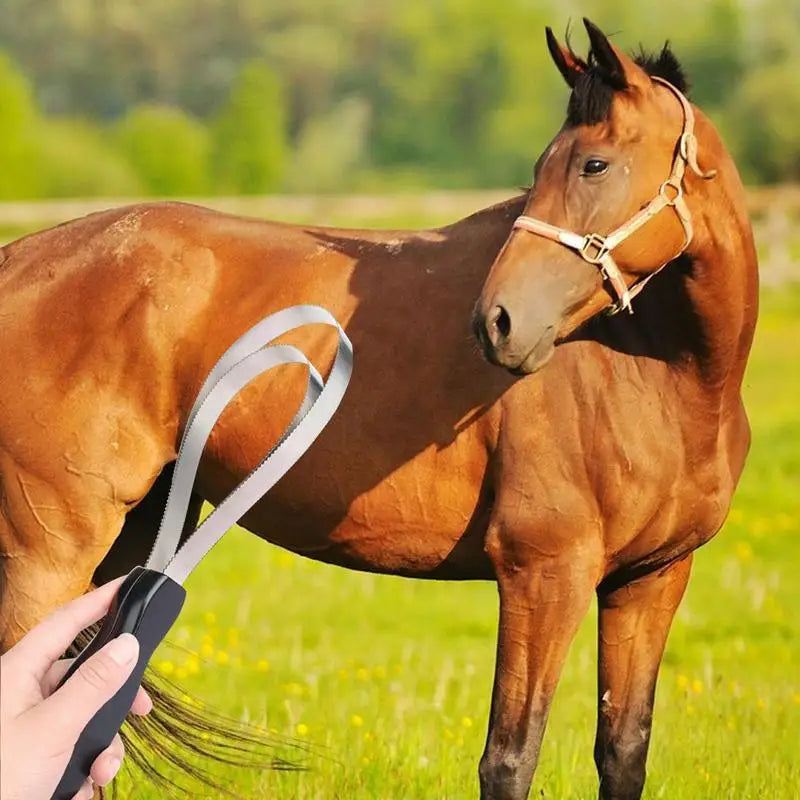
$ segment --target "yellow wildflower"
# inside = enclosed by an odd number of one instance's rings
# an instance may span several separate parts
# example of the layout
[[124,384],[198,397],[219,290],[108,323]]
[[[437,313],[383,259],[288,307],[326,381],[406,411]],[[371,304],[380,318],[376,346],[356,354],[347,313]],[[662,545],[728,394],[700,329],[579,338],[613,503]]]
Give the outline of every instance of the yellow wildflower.
[[753,550],[747,542],[739,542],[736,546],[736,555],[740,562],[745,563],[749,562],[753,556]]

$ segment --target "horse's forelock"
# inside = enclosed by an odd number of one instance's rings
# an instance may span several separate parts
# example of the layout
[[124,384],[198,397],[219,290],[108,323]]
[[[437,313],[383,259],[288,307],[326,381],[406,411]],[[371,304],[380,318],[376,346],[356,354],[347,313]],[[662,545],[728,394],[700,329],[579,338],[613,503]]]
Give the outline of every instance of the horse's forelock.
[[[590,56],[587,68],[577,77],[569,99],[567,111],[567,126],[596,125],[609,118],[614,95],[618,88],[608,82],[602,69],[598,68]],[[682,67],[667,41],[658,53],[648,53],[642,47],[634,60],[649,75],[662,78],[668,81],[684,94],[688,93],[689,83]]]

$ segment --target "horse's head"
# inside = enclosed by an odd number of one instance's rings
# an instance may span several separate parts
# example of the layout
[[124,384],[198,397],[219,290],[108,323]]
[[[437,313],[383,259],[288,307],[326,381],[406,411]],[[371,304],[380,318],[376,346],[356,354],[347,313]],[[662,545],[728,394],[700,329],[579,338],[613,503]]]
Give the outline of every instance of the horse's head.
[[666,45],[658,56],[632,59],[612,44],[589,20],[584,20],[592,46],[586,61],[558,43],[548,27],[547,42],[554,62],[572,90],[565,124],[537,162],[527,206],[492,267],[475,308],[474,329],[489,360],[518,374],[532,373],[548,361],[556,343],[611,304],[631,312],[630,300],[647,278],[686,249],[692,238],[691,215],[684,196],[687,178],[714,176],[701,171],[697,163],[694,113],[684,97],[685,82],[678,63]]

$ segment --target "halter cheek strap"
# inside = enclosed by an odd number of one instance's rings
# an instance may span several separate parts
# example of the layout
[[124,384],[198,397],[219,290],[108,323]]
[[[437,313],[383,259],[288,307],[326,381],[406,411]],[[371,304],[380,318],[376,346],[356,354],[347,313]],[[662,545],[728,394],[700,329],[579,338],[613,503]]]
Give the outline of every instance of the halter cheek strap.
[[[651,78],[669,88],[680,102],[683,110],[684,123],[670,175],[660,186],[656,195],[648,204],[622,225],[606,235],[594,233],[583,235],[555,226],[533,217],[522,215],[515,220],[513,228],[524,230],[559,243],[573,250],[587,262],[597,266],[616,294],[617,301],[611,305],[610,313],[615,313],[622,309],[626,309],[633,314],[632,299],[642,291],[648,281],[671,261],[687,249],[693,238],[693,229],[690,211],[684,197],[684,179],[687,166],[696,174],[705,179],[714,178],[716,170],[705,172],[699,167],[697,160],[697,140],[694,130],[694,113],[689,102],[683,94],[669,82],[659,77]],[[644,278],[629,287],[611,252],[665,208],[674,208],[684,230],[684,243],[679,252]]]

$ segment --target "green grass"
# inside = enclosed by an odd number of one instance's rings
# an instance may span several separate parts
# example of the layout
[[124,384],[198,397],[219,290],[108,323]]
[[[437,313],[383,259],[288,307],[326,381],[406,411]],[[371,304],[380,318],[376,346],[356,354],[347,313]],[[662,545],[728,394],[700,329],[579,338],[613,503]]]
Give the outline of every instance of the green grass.
[[[189,600],[172,638],[178,646],[163,647],[154,663],[216,709],[325,748],[310,760],[310,772],[291,774],[222,770],[221,779],[247,797],[306,798],[462,798],[476,795],[476,768],[485,735],[495,647],[496,593],[493,584],[430,583],[361,574],[302,560],[236,529],[189,580]],[[800,786],[800,622],[800,538],[800,288],[764,295],[759,330],[745,385],[754,438],[751,456],[730,518],[721,534],[697,554],[692,581],[673,628],[659,682],[646,797],[679,799],[760,798],[795,800]],[[593,761],[595,645],[593,613],[582,627],[572,649],[554,704],[532,796],[547,798],[592,798],[596,793]],[[150,800],[160,793],[140,786],[121,795]]]

